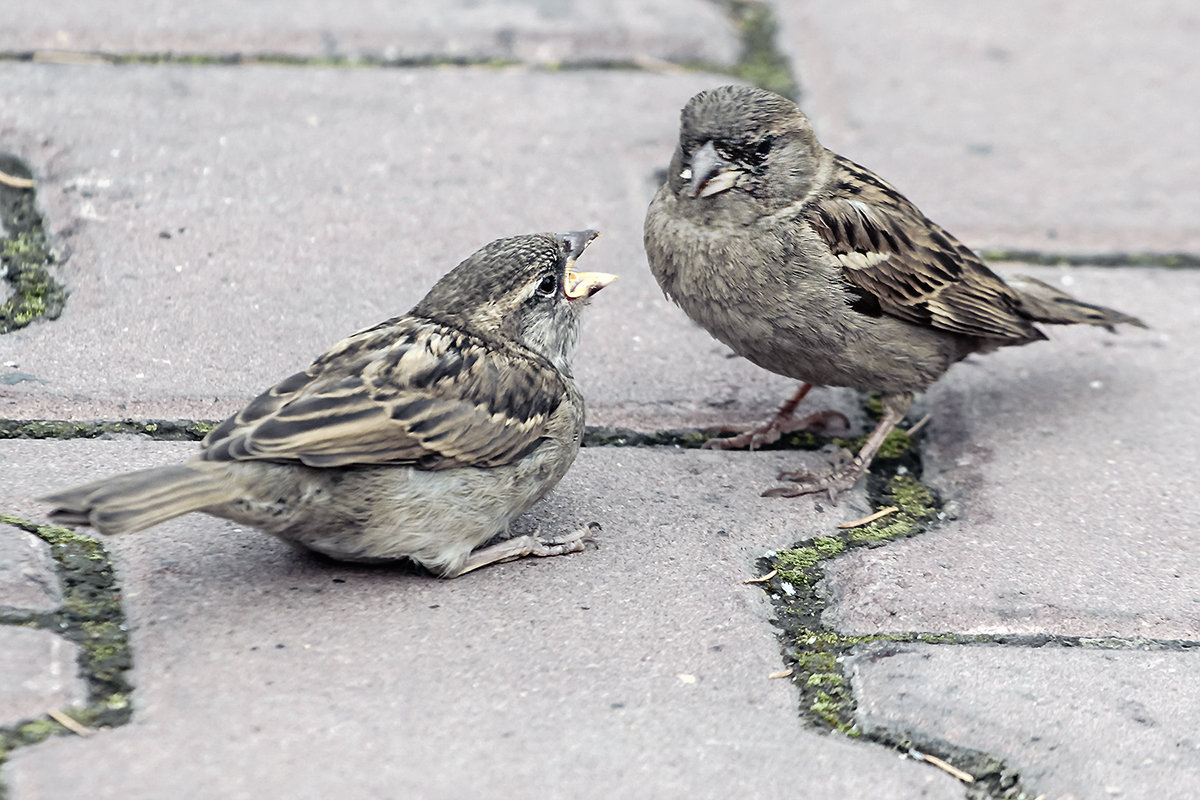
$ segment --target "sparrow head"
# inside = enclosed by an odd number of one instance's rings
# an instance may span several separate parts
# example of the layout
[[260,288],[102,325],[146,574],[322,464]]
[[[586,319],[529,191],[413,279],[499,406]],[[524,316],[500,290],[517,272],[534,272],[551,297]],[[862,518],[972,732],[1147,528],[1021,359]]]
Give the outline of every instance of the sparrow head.
[[599,232],[585,229],[562,234],[533,234],[496,240],[484,246],[442,277],[410,313],[467,331],[490,342],[518,344],[548,359],[559,369],[569,373],[578,338],[581,310],[591,296],[617,278],[612,274],[574,271],[574,263]]
[[[669,184],[677,196],[701,202],[729,194],[742,200],[751,199],[772,206],[802,199],[815,187],[832,157],[818,142],[807,118],[792,101],[768,91],[747,86],[723,86],[696,94],[681,111],[680,137],[668,179]],[[721,202],[727,198],[707,202]]]

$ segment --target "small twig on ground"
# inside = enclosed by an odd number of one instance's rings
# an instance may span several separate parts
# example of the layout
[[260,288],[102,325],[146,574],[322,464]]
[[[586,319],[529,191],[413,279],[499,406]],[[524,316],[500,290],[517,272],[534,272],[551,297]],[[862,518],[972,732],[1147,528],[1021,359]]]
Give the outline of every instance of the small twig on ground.
[[778,574],[777,569],[773,569],[768,573],[759,577],[744,580],[744,584],[759,583],[767,582]]
[[914,436],[931,420],[931,414],[926,414],[906,431],[904,432],[910,437]]
[[794,671],[791,667],[787,669],[771,673],[767,677],[770,679],[778,679],[790,677]]
[[82,737],[90,736],[94,731],[63,712],[56,710],[52,710],[48,712],[49,716],[64,727],[76,734]]
[[843,529],[849,529],[859,527],[867,524],[896,512],[900,510],[897,506],[889,506],[861,519],[838,524],[836,528]]
[[970,774],[935,756],[911,749],[907,752],[913,757],[918,760],[927,762],[951,775],[964,783],[975,783],[975,777]]
[[0,171],[0,183],[14,188],[23,189],[28,189],[33,188],[35,184],[33,180],[16,176]]

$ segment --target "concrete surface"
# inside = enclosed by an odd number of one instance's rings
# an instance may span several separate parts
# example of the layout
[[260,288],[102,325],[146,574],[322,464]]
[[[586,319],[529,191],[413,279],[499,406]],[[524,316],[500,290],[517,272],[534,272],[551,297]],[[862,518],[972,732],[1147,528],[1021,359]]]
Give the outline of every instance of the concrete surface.
[[1200,776],[1200,705],[1179,702],[1200,679],[1200,663],[1195,652],[1107,652],[1057,648],[1013,649],[994,647],[889,646],[871,645],[853,659],[850,667],[856,689],[868,700],[858,708],[863,722],[919,731],[966,746],[1009,753],[1025,767],[1025,779],[1050,798],[1184,798],[1192,796]]
[[19,53],[43,51],[51,58],[60,52],[97,52],[111,55],[289,57],[360,60],[410,61],[455,59],[488,60],[497,59],[549,64],[606,61],[704,61],[728,65],[737,58],[737,38],[717,6],[702,0],[614,0],[603,2],[527,0],[412,0],[399,4],[354,0],[342,3],[259,1],[248,6],[233,0],[197,5],[149,0],[121,0],[107,5],[103,15],[86,3],[33,4],[19,0],[2,0],[0,13],[7,23],[0,31],[0,51]]
[[932,416],[927,432],[925,480],[951,502],[959,518],[924,536],[879,549],[855,551],[831,565],[826,575],[838,602],[825,617],[836,628],[852,633],[913,630],[1195,639],[1200,625],[1200,527],[1193,509],[1200,473],[1200,431],[1191,390],[1200,353],[1196,308],[1200,306],[1200,273],[1162,270],[1020,269],[1044,279],[1072,277],[1071,290],[1093,301],[1112,304],[1152,322],[1153,328],[1108,335],[1099,330],[1056,329],[1050,341],[976,358],[955,367],[923,400]]
[[0,606],[17,607],[32,610],[50,610],[57,608],[62,599],[54,562],[45,543],[33,535],[11,528],[2,528],[0,534]]
[[[795,383],[723,356],[727,351],[667,303],[645,266],[640,234],[642,216],[676,136],[677,110],[693,93],[724,79],[692,74],[665,76],[627,72],[539,73],[516,69],[361,70],[155,66],[89,67],[7,64],[0,71],[0,91],[21,114],[0,118],[0,137],[34,163],[55,242],[68,256],[63,272],[74,297],[56,325],[20,330],[6,337],[4,362],[35,377],[0,394],[0,415],[10,418],[140,416],[221,418],[352,332],[408,310],[441,275],[489,240],[521,232],[595,227],[606,234],[585,255],[589,268],[622,276],[588,313],[576,372],[599,424],[613,419],[604,406],[676,425],[704,417],[715,423],[735,410],[757,415],[789,394]],[[677,355],[702,353],[704,369]],[[628,370],[631,354],[643,368]]]
[[[0,1],[0,48],[350,59],[514,59],[516,66],[123,65],[0,61],[0,148],[28,161],[69,296],[64,316],[0,337],[0,374],[36,378],[0,384],[0,418],[77,419],[221,418],[349,332],[408,309],[447,268],[497,235],[588,226],[605,231],[586,257],[589,267],[622,275],[589,309],[577,368],[592,422],[650,431],[766,417],[793,386],[733,358],[660,296],[640,248],[643,210],[672,151],[679,108],[693,92],[731,78],[662,68],[661,59],[731,64],[739,51],[736,27],[711,3],[544,3],[417,4],[411,16],[360,2],[333,19],[318,6],[118,4],[111,17]],[[198,515],[106,543],[120,580],[134,667],[131,723],[84,738],[62,736],[10,751],[0,774],[12,800],[65,797],[257,796],[512,797],[981,797],[945,773],[868,742],[819,732],[801,712],[795,686],[766,677],[782,668],[771,602],[749,579],[763,553],[820,535],[870,510],[860,491],[833,508],[823,501],[760,499],[778,468],[823,464],[821,453],[587,448],[557,491],[519,524],[553,531],[594,520],[604,525],[598,551],[495,566],[449,583],[406,569],[364,569],[315,560],[262,535]],[[936,632],[1044,637],[1052,646],[860,645],[845,664],[860,722],[990,754],[1020,774],[1029,797],[1187,797],[1200,766],[1195,739],[1200,601],[1196,390],[1198,279],[1195,270],[998,266],[1001,272],[1028,272],[1147,319],[1149,331],[1054,330],[1051,341],[962,363],[919,403],[933,417],[921,440],[926,481],[944,495],[948,520],[916,538],[849,552],[825,564],[825,625],[844,634]],[[778,50],[796,67],[806,106],[826,144],[881,172],[971,246],[1143,256],[1177,249],[1200,256],[1196,12],[1179,4],[1021,3],[1000,8],[872,1],[848,9],[829,2],[777,2]],[[117,436],[102,440],[0,440],[0,514],[44,520],[36,495],[73,482],[186,457],[194,445]],[[0,600],[6,618],[59,605],[48,563],[15,526],[2,527]],[[64,638],[3,623],[4,688],[70,669]],[[54,709],[91,700],[42,694],[0,720],[0,736]],[[546,69],[546,61],[636,61],[638,69]],[[857,408],[853,392],[819,391],[811,407]],[[1070,636],[1103,638],[1105,650],[1058,646]]]
[[83,703],[87,700],[86,688],[81,680],[75,675],[76,647],[53,632],[7,625],[0,627],[0,726],[13,725],[48,710],[55,710]]
[[885,176],[935,220],[973,246],[1095,253],[1110,250],[1195,252],[1200,246],[1200,232],[1192,212],[1200,203],[1200,119],[1181,108],[1200,95],[1200,60],[1193,55],[1200,30],[1200,7],[1159,0],[1133,5],[1110,0],[1021,0],[997,4],[894,0],[841,3],[836,0],[781,0],[775,4],[786,46],[805,89],[804,103],[824,144]]
[[[300,554],[270,538],[213,518],[188,518],[108,542],[127,587],[124,597],[133,634],[138,722],[95,740],[62,740],[14,753],[11,781],[15,797],[58,797],[87,780],[95,797],[129,798],[162,796],[156,776],[168,771],[175,785],[203,785],[210,796],[251,797],[268,785],[272,794],[309,798],[335,791],[361,796],[456,797],[603,797],[633,790],[644,797],[725,797],[734,787],[754,797],[793,779],[797,762],[821,778],[805,796],[956,797],[954,781],[891,754],[803,731],[796,717],[794,689],[767,676],[779,668],[778,645],[768,620],[772,607],[758,587],[744,584],[754,560],[776,542],[796,539],[828,517],[808,505],[783,516],[746,487],[765,483],[798,455],[588,448],[554,495],[528,522],[549,533],[600,520],[599,549],[569,556],[500,565],[454,581],[440,581],[410,570],[348,568]],[[128,441],[2,442],[6,457],[20,459],[36,448],[43,474],[18,481],[4,503],[18,508],[47,476],[70,483],[95,474],[182,459],[194,445]]]

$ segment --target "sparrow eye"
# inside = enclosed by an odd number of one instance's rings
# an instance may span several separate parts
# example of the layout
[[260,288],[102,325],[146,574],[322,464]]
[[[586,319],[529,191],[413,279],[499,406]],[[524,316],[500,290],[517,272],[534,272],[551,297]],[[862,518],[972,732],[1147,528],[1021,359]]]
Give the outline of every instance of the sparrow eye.
[[754,155],[758,161],[764,160],[770,152],[773,144],[773,137],[767,136],[757,144],[754,153]]
[[538,285],[536,290],[539,295],[546,296],[552,296],[557,293],[558,287],[558,277],[556,273],[547,273],[541,280]]

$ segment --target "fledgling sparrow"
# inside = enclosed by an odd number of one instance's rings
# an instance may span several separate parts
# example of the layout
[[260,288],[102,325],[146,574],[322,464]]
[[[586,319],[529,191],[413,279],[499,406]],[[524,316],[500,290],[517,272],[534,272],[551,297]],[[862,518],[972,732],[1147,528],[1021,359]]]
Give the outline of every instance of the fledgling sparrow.
[[709,447],[757,446],[809,422],[791,418],[796,405],[813,383],[882,391],[882,418],[852,462],[822,477],[801,471],[779,475],[793,484],[764,494],[788,496],[827,490],[832,498],[861,479],[889,431],[906,415],[913,398],[968,354],[1046,339],[1034,323],[1144,326],[1139,320],[1108,308],[1081,302],[1038,280],[1023,277],[1006,284],[969,249],[921,213],[908,199],[872,172],[820,145],[805,114],[790,100],[755,87],[725,86],[696,94],[682,110],[679,140],[665,182],[649,205],[643,238],[651,270],[665,294],[715,337],[758,366],[805,382],[768,425],[737,437],[709,442]]
[[191,459],[182,464],[124,474],[52,494],[43,499],[57,507],[52,516],[64,522],[90,525],[106,535],[136,531],[196,510],[251,526],[335,559],[370,562],[409,559],[442,576],[453,577],[493,562],[528,555],[555,555],[584,549],[582,531],[559,542],[545,542],[529,534],[481,546],[508,531],[509,523],[555,487],[576,457],[584,429],[584,402],[571,373],[582,311],[589,297],[615,279],[614,275],[574,271],[575,261],[598,233],[581,231],[559,235],[537,234],[497,240],[483,247],[444,276],[410,312],[349,336],[300,372],[275,385],[211,432]]

